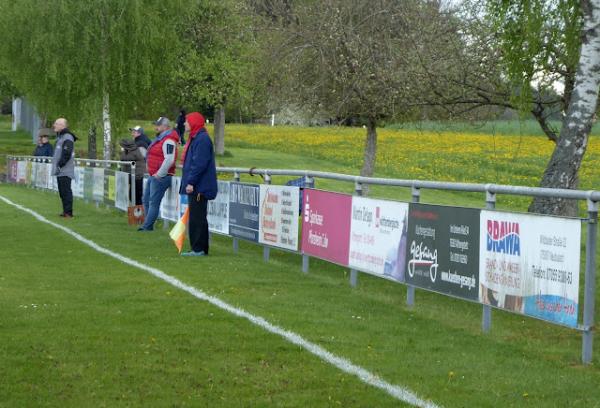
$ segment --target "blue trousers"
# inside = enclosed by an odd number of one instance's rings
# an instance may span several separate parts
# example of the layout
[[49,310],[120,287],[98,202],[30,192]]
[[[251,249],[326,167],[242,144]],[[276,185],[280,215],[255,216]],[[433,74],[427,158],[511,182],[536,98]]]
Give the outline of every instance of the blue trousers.
[[158,180],[154,177],[149,177],[143,196],[143,203],[145,214],[145,220],[142,228],[149,230],[153,230],[154,224],[159,215],[160,205],[163,197],[167,189],[171,186],[172,176],[166,176]]

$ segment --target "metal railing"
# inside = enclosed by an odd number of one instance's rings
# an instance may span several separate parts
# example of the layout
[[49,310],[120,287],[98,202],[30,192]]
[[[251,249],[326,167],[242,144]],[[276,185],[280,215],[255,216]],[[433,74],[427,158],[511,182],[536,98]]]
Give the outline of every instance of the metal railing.
[[[135,179],[136,163],[133,161],[99,160],[95,159],[75,158],[75,165],[85,165],[89,167],[102,167],[109,170],[111,166],[130,166],[130,205],[135,205],[136,190]],[[51,163],[54,157],[46,156],[11,155],[6,155],[6,161],[8,167],[8,165],[9,160],[19,160],[42,163]],[[7,167],[6,172],[10,171]],[[95,205],[99,206],[98,201]],[[8,180],[8,174],[6,174],[7,178]]]
[[[240,181],[242,174],[261,175],[265,184],[270,184],[273,176],[292,176],[305,178],[305,185],[309,188],[314,187],[315,178],[334,180],[354,183],[354,194],[361,197],[364,185],[393,186],[411,188],[412,203],[420,202],[421,189],[434,190],[485,193],[485,209],[491,210],[495,209],[497,194],[536,197],[551,197],[587,201],[587,218],[583,219],[587,228],[584,294],[583,324],[575,328],[583,333],[582,352],[582,362],[588,365],[592,360],[594,322],[597,236],[598,206],[600,199],[600,191],[589,191],[502,185],[395,179],[368,177],[318,171],[285,169],[265,169],[230,167],[217,167],[218,173],[232,174],[234,181]],[[131,165],[132,200],[135,200],[135,163],[86,159],[75,159],[79,164],[108,167],[112,165]],[[482,330],[487,333],[491,327],[491,305],[482,305]],[[413,307],[415,299],[415,286],[407,284],[407,305]],[[14,156],[8,155],[7,160],[47,160],[50,158],[38,158],[30,156]],[[302,253],[302,270],[307,274],[309,267],[309,256]],[[350,284],[355,287],[358,283],[358,270],[351,269]],[[238,251],[239,245],[238,238],[232,236],[234,253]],[[269,257],[269,247],[265,246],[263,250],[263,256],[266,261]]]
[[[587,228],[584,294],[583,324],[575,328],[583,333],[582,360],[585,365],[592,362],[595,297],[597,231],[598,215],[598,203],[600,199],[600,191],[591,190],[589,191],[489,184],[462,183],[366,177],[335,173],[306,170],[278,169],[266,169],[231,167],[218,167],[217,172],[232,174],[235,181],[239,181],[241,174],[259,175],[263,176],[265,183],[270,183],[271,177],[276,175],[285,176],[305,177],[308,186],[314,186],[314,179],[318,178],[348,182],[353,182],[355,186],[355,194],[361,197],[363,190],[363,185],[370,185],[393,186],[411,188],[412,202],[416,203],[420,202],[420,193],[422,189],[485,193],[485,209],[491,210],[495,209],[496,199],[497,194],[537,197],[583,200],[587,201],[587,218],[583,219]],[[491,305],[482,305],[482,332],[488,332],[491,327]],[[407,306],[413,306],[415,297],[415,287],[407,283]],[[351,268],[350,279],[350,284],[356,287],[358,278],[358,271]],[[303,272],[308,270],[308,256],[303,253]],[[234,250],[237,250],[236,238],[234,238]]]

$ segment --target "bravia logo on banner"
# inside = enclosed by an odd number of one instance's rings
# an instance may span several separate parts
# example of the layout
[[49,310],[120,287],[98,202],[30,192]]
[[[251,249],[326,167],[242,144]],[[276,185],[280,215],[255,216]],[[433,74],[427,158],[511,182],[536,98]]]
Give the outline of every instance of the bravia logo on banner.
[[487,211],[481,211],[481,248],[480,271],[480,299],[482,303],[574,327],[577,325],[581,227],[580,220],[525,214],[516,214]]
[[511,255],[520,255],[520,228],[518,222],[512,222],[492,220],[487,220],[487,250],[492,252],[501,253],[505,253]]

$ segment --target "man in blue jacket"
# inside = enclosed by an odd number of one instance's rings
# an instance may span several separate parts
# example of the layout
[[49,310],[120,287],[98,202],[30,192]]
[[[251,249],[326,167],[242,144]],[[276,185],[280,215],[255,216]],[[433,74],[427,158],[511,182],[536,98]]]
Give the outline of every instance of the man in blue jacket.
[[209,232],[207,216],[207,206],[208,200],[213,200],[216,196],[218,191],[213,144],[205,128],[205,119],[199,112],[192,112],[186,116],[185,126],[189,133],[189,137],[184,149],[182,158],[183,166],[183,171],[180,190],[180,194],[187,194],[188,198],[189,216],[188,226],[191,251],[182,253],[183,256],[207,256],[209,249]]

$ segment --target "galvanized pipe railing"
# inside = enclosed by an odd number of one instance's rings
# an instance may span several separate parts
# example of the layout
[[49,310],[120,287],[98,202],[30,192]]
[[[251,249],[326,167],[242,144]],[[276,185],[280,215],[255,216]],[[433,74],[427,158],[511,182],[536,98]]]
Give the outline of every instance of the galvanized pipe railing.
[[[270,183],[272,176],[287,176],[304,177],[307,181],[307,186],[314,187],[314,178],[330,179],[354,183],[356,195],[361,195],[363,185],[375,185],[405,187],[411,188],[413,202],[419,202],[420,191],[423,189],[485,193],[486,209],[494,209],[497,194],[570,199],[577,200],[587,200],[588,217],[584,220],[587,224],[586,259],[585,274],[583,324],[577,328],[583,332],[582,357],[583,364],[589,364],[592,360],[593,333],[595,324],[594,315],[595,301],[596,257],[597,235],[598,205],[600,201],[600,191],[591,190],[589,191],[489,184],[463,183],[366,177],[336,173],[307,170],[279,169],[265,169],[230,167],[218,167],[217,172],[233,174],[233,181],[240,181],[241,174],[261,175],[266,183]],[[112,164],[123,164],[132,165],[132,185],[135,186],[135,163],[116,161],[111,161],[88,159],[76,159],[79,163],[98,164],[108,167]],[[486,333],[491,328],[491,307],[483,304],[482,329]],[[21,160],[52,159],[29,156],[19,156],[7,155],[7,159]],[[409,285],[407,295],[407,305],[412,306],[414,302],[414,287]],[[302,254],[303,272],[308,272],[309,260],[307,254]],[[352,270],[351,275],[351,285],[356,286],[358,271]],[[238,239],[234,237],[233,242],[234,253],[238,251]],[[264,253],[264,259],[268,261],[269,251],[265,246]],[[135,196],[136,191],[132,190],[132,200]]]

